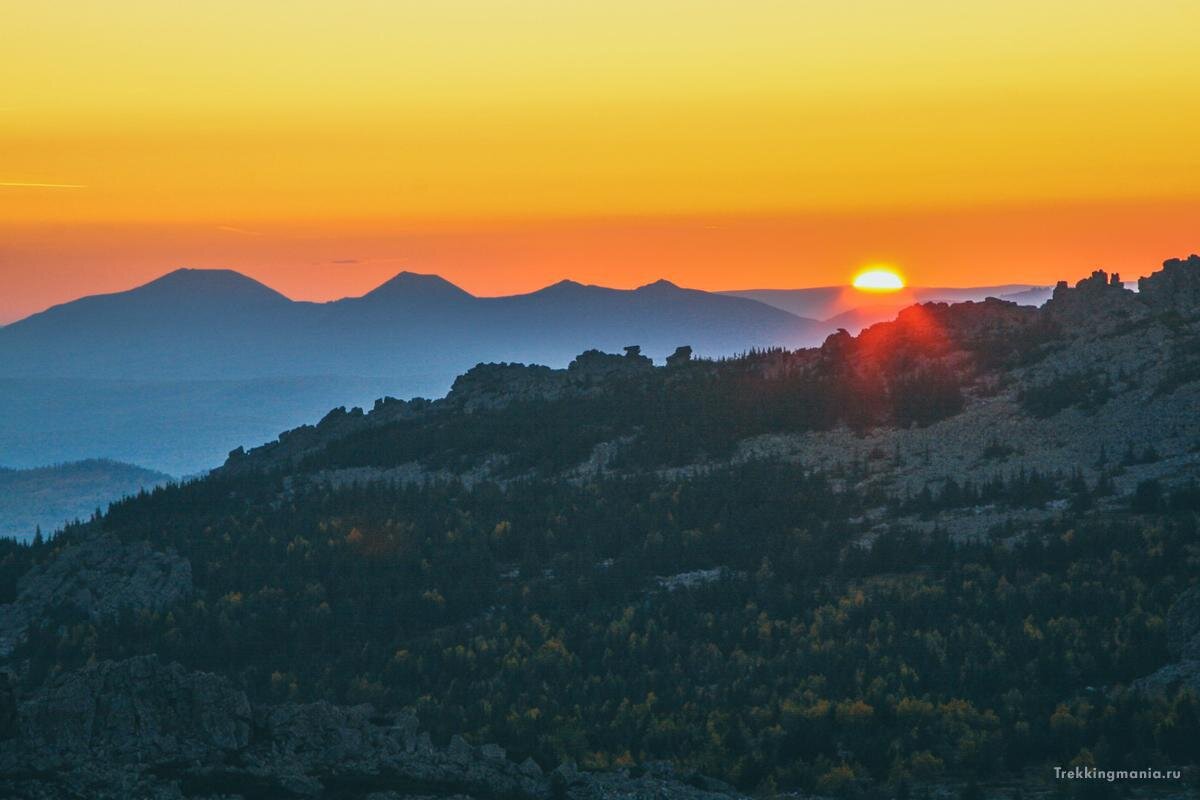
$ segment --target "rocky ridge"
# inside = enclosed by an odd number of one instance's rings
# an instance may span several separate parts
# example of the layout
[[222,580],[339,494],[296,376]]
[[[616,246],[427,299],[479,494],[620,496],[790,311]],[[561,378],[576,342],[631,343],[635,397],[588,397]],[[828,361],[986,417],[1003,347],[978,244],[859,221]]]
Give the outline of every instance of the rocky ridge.
[[[1200,400],[1200,255],[1165,262],[1162,270],[1140,280],[1138,293],[1126,289],[1119,276],[1099,270],[1072,286],[1061,281],[1044,307],[1037,308],[994,299],[956,304],[929,303],[902,310],[895,321],[876,324],[855,337],[843,331],[830,335],[821,347],[749,359],[743,367],[766,376],[820,369],[838,361],[865,375],[901,363],[914,370],[933,364],[971,377],[964,411],[920,430],[883,428],[861,433],[842,430],[775,434],[744,442],[739,457],[787,457],[827,469],[864,461],[873,451],[931,453],[933,458],[907,459],[908,468],[897,475],[896,490],[912,492],[976,465],[991,439],[1004,438],[1011,455],[984,466],[1004,471],[1023,468],[1057,470],[1098,464],[1140,441],[1167,439],[1165,458],[1181,459],[1189,474],[1200,431],[1193,409]],[[315,426],[303,426],[248,452],[236,450],[221,471],[229,475],[248,470],[292,470],[306,456],[346,434],[428,415],[482,412],[517,403],[583,397],[655,370],[635,346],[622,355],[584,352],[565,370],[522,364],[480,364],[458,378],[447,396],[437,401],[381,399],[371,411],[337,409]],[[1032,393],[1051,391],[1078,384],[1094,394],[1041,415],[1028,412],[1026,397]],[[693,361],[683,346],[662,370],[719,370],[719,362]],[[1098,404],[1121,423],[1096,431],[1089,418]],[[1028,362],[1001,368],[996,363],[1020,351]],[[1171,463],[1158,472],[1177,475],[1180,463]]]
[[[903,311],[898,322],[921,315],[922,326],[908,326],[950,343],[946,358],[962,357],[954,350],[984,331],[1000,332],[1002,340],[1028,336],[1039,342],[1034,359],[1003,372],[980,371],[968,392],[965,410],[925,427],[879,428],[860,433],[844,430],[769,434],[742,441],[735,459],[778,458],[802,463],[830,472],[853,472],[861,482],[881,485],[890,493],[903,496],[970,474],[977,482],[1031,470],[1069,475],[1077,471],[1089,482],[1110,474],[1119,493],[1128,495],[1143,480],[1178,482],[1200,477],[1200,365],[1192,366],[1200,334],[1200,303],[1176,300],[1200,295],[1200,255],[1168,262],[1163,270],[1141,280],[1139,294],[1124,288],[1118,277],[1099,271],[1071,287],[1061,282],[1043,309],[1011,307],[998,301],[949,306],[930,304]],[[871,342],[893,332],[893,322],[871,327],[856,339],[830,340],[825,347],[856,347],[869,360]],[[1063,396],[1061,404],[1033,414],[1031,396],[1055,392]],[[981,508],[977,527],[981,530],[1004,519]]]

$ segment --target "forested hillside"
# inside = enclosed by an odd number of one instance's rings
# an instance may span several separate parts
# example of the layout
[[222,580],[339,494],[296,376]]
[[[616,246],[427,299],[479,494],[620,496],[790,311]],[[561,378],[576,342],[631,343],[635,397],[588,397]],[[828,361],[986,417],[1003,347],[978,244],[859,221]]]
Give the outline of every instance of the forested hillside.
[[[708,775],[734,787],[708,791],[874,798],[913,797],[1111,796],[1108,784],[1055,785],[1051,767],[1078,764],[1114,769],[1180,769],[1180,780],[1130,785],[1165,797],[1193,791],[1200,727],[1200,437],[1193,347],[1200,319],[1186,293],[1200,284],[1200,260],[1174,262],[1136,296],[1102,274],[1058,291],[1043,311],[1002,303],[918,306],[856,337],[839,333],[816,350],[759,352],[724,361],[693,360],[684,348],[663,368],[638,354],[584,353],[567,369],[484,364],[460,378],[442,401],[381,400],[371,412],[341,409],[258,450],[234,452],[225,467],[204,480],[157,489],[37,547],[5,546],[0,566],[0,649],[19,689],[35,699],[14,705],[8,735],[35,735],[58,686],[126,664],[178,663],[185,672],[219,674],[272,722],[251,725],[248,747],[269,746],[284,709],[370,704],[372,719],[412,711],[437,748],[498,743],[533,776],[566,762],[636,778],[669,761],[678,775]],[[190,763],[167,752],[119,767],[147,786],[202,798],[218,794],[219,776],[252,774],[234,755]],[[313,797],[367,797],[371,791],[415,792],[414,780],[373,766],[369,783],[347,784],[334,767],[304,771]],[[470,789],[471,796],[565,796],[582,786],[568,769],[535,790]],[[295,781],[277,765],[254,772],[258,797],[285,797]],[[94,775],[87,762],[61,779],[23,776],[0,764],[0,779],[22,788]],[[86,586],[56,600],[48,586]]]

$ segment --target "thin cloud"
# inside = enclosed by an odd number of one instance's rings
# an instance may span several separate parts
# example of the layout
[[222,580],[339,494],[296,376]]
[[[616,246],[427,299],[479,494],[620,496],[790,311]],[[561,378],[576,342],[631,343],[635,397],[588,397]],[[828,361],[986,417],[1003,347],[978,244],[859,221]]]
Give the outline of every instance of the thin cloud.
[[232,226],[221,225],[216,227],[217,230],[245,235],[256,236],[262,235],[261,232],[257,231],[240,228]]
[[59,189],[82,189],[89,188],[85,185],[29,182],[10,182],[4,181],[0,183],[0,187],[7,188],[36,188]]
[[355,264],[360,263],[358,259],[349,258],[351,259],[334,259],[329,263],[338,264]]

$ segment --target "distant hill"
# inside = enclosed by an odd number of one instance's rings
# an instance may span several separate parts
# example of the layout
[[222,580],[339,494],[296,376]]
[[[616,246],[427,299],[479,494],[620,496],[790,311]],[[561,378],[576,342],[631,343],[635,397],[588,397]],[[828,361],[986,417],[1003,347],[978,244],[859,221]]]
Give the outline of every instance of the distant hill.
[[171,476],[132,465],[108,460],[89,460],[40,468],[20,470],[0,468],[0,537],[30,540],[39,526],[45,535],[49,535],[70,521],[87,518],[97,509],[104,510],[111,502],[172,481]]
[[[0,379],[0,457],[8,468],[29,468],[102,456],[182,477],[201,472],[221,462],[233,444],[256,443],[325,413],[333,405],[368,405],[383,395],[397,394],[401,385],[397,380],[329,376],[232,380],[152,381],[53,378]],[[407,384],[412,394],[432,394],[444,391],[444,378],[415,371],[408,375]]]

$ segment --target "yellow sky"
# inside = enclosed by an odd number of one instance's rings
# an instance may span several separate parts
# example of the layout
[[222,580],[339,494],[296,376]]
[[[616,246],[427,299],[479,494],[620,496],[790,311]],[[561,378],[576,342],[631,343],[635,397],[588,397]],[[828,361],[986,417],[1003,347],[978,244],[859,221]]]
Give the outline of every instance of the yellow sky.
[[32,227],[52,225],[65,237],[91,226],[311,224],[324,230],[504,224],[510,221],[697,216],[761,217],[1112,202],[1189,202],[1200,197],[1200,59],[1195,58],[1200,3],[1016,0],[849,2],[466,0],[307,2],[0,0],[0,235],[19,238]]

